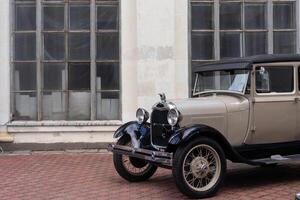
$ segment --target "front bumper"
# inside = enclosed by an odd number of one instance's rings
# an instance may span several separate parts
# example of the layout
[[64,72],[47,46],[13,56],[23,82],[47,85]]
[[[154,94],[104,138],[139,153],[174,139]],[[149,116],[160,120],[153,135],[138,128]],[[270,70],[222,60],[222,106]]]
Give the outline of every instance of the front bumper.
[[118,154],[127,155],[133,157],[139,158],[150,162],[153,163],[165,166],[172,167],[172,165],[173,153],[164,152],[148,150],[148,149],[135,148],[127,146],[111,144],[109,144],[108,147],[108,151],[110,151]]

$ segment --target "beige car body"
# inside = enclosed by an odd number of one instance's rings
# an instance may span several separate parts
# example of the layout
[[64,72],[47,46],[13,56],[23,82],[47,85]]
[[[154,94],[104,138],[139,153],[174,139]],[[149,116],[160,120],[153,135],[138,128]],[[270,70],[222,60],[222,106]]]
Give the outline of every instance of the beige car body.
[[[207,96],[188,99],[176,100],[169,100],[174,103],[182,115],[182,120],[180,123],[180,127],[196,124],[201,124],[206,125],[215,129],[225,137],[232,146],[240,146],[244,144],[259,144],[280,143],[296,141],[300,141],[300,123],[297,123],[300,116],[300,102],[298,102],[300,95],[298,83],[298,69],[300,62],[279,62],[271,63],[255,64],[250,72],[251,78],[251,89],[250,94],[241,94],[226,92],[227,93],[217,92]],[[270,93],[260,94],[256,93],[255,76],[255,68],[264,66],[273,67],[294,66],[294,91],[290,93]]]

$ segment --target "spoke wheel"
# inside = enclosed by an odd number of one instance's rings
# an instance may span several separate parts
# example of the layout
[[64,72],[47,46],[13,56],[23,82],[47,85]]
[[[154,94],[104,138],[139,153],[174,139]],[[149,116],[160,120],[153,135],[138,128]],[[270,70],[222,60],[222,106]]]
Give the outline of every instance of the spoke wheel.
[[[129,155],[122,155],[114,153],[113,156],[114,164],[115,168],[119,175],[128,181],[133,182],[145,181],[146,180],[150,178],[156,171],[158,167],[154,165],[144,161],[144,160],[128,156]],[[130,137],[123,137],[118,141],[119,146],[120,145],[132,146],[130,141]]]
[[221,171],[221,163],[220,158],[217,153],[213,148],[209,146],[204,144],[200,144],[191,149],[186,155],[184,161],[183,173],[185,182],[192,188],[197,191],[205,191],[212,187],[217,181]]
[[217,192],[221,185],[224,179],[226,171],[226,162],[225,155],[220,145],[213,140],[209,138],[202,137],[200,138],[196,138],[192,140],[188,143],[182,145],[176,150],[173,162],[173,168],[172,170],[177,186],[183,193],[192,198],[204,198],[213,196]]

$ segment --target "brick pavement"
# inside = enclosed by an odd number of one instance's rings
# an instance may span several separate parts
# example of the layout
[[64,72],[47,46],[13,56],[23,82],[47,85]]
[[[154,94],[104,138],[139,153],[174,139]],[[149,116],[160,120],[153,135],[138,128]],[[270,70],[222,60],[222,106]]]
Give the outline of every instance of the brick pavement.
[[[115,171],[112,162],[112,154],[107,154],[91,153],[87,154],[69,153],[61,154],[9,155],[0,155],[0,199],[5,200],[22,199],[26,200],[45,199],[62,199],[66,200],[85,199],[119,199],[186,199],[177,189],[172,178],[171,171],[164,169],[159,169],[153,177],[148,181],[140,183],[129,183],[119,177]],[[266,168],[252,167],[241,165],[230,165],[224,187],[220,191],[217,196],[211,199],[260,199],[265,200],[272,199],[294,199],[295,193],[300,191],[300,163],[293,163],[295,164],[282,165],[272,168]]]

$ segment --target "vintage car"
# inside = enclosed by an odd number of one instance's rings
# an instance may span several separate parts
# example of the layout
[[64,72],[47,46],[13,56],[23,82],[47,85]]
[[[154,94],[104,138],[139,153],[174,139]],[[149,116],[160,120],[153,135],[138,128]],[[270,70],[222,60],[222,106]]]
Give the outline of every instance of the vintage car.
[[192,198],[202,198],[214,196],[222,184],[226,173],[227,160],[235,162],[261,166],[276,166],[277,163],[294,161],[300,158],[300,116],[300,55],[262,55],[252,57],[219,61],[201,65],[195,69],[195,83],[193,93],[194,98],[174,100],[167,100],[164,94],[160,94],[160,101],[153,106],[151,113],[142,108],[137,109],[136,116],[137,120],[124,124],[114,134],[114,138],[118,138],[117,144],[109,144],[108,149],[113,152],[114,165],[120,176],[131,182],[144,181],[151,177],[158,167],[171,168],[177,186],[181,192]]

